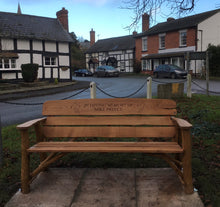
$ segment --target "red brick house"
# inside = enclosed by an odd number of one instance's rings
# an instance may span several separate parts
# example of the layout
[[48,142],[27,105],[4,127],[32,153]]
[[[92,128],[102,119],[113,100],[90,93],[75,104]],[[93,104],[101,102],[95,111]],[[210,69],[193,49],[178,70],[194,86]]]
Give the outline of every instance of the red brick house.
[[[135,38],[136,54],[136,59],[142,61],[142,71],[150,71],[154,70],[157,65],[162,64],[174,64],[186,69],[186,59],[185,61],[186,52],[195,51],[206,51],[209,44],[218,45],[220,44],[220,9],[214,10],[178,19],[168,18],[166,22],[160,23],[150,28],[149,27],[149,18],[147,14],[142,15],[142,33],[138,34]],[[204,63],[201,59],[196,61],[190,61],[190,69],[195,73],[199,73]]]

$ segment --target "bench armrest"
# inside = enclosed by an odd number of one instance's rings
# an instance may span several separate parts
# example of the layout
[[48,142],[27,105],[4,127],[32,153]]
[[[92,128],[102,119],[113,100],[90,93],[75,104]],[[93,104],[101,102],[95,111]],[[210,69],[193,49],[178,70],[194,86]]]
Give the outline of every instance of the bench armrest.
[[35,126],[35,125],[45,121],[46,119],[46,117],[43,118],[35,119],[24,123],[17,126],[17,129],[22,130],[28,129],[30,127]]
[[186,129],[190,129],[192,126],[189,122],[183,119],[174,117],[171,117],[171,118],[177,125],[178,126],[181,128]]

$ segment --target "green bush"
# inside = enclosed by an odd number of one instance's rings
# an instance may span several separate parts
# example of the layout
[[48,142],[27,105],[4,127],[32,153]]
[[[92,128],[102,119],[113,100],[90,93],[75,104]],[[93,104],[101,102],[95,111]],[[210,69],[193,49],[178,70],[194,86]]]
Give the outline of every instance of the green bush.
[[58,84],[58,79],[56,77],[54,80],[54,84]]
[[209,64],[210,76],[219,77],[220,77],[220,57],[219,59],[220,55],[220,45],[216,46],[212,45],[209,45],[208,49],[207,49],[209,53]]
[[141,62],[137,60],[135,60],[133,66],[135,74],[136,73],[140,73],[141,71]]
[[38,71],[38,64],[22,64],[21,67],[23,80],[26,82],[33,82],[37,79]]

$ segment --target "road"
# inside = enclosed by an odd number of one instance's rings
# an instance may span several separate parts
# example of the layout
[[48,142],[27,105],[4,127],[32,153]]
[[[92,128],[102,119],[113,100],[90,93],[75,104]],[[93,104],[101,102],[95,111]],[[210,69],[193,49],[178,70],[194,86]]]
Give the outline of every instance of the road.
[[[146,97],[146,77],[142,76],[124,76],[120,77],[105,78],[89,77],[74,77],[74,79],[92,82],[96,82],[97,86],[97,93],[96,98],[112,98],[107,95],[102,93],[99,89],[104,91],[114,97],[125,97],[130,95],[139,90],[139,91],[130,97],[137,98],[142,98]],[[41,117],[42,109],[42,104],[36,105],[19,105],[0,103],[0,111],[2,126],[6,126],[14,124],[18,124],[36,118]],[[77,93],[80,91],[67,92],[44,96],[28,98],[16,100],[10,102],[18,103],[33,104],[38,103],[42,103],[48,100],[57,100],[65,98]],[[71,99],[86,99],[90,98],[90,93],[89,89],[84,92],[72,97]],[[152,87],[152,94],[156,96],[157,90],[157,85],[160,83],[153,82]],[[163,82],[174,82],[178,81],[182,82],[183,80],[159,79],[156,81]]]

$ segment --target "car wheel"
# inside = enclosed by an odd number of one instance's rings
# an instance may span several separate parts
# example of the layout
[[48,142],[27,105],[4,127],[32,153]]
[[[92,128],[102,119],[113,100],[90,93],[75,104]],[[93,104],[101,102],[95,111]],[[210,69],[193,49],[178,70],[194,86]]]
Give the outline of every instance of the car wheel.
[[159,77],[157,72],[156,74],[155,72],[154,77],[157,78]]
[[87,75],[83,74],[82,73],[82,77],[85,77]]
[[172,79],[175,79],[176,78],[176,74],[174,73],[172,73],[171,76]]

